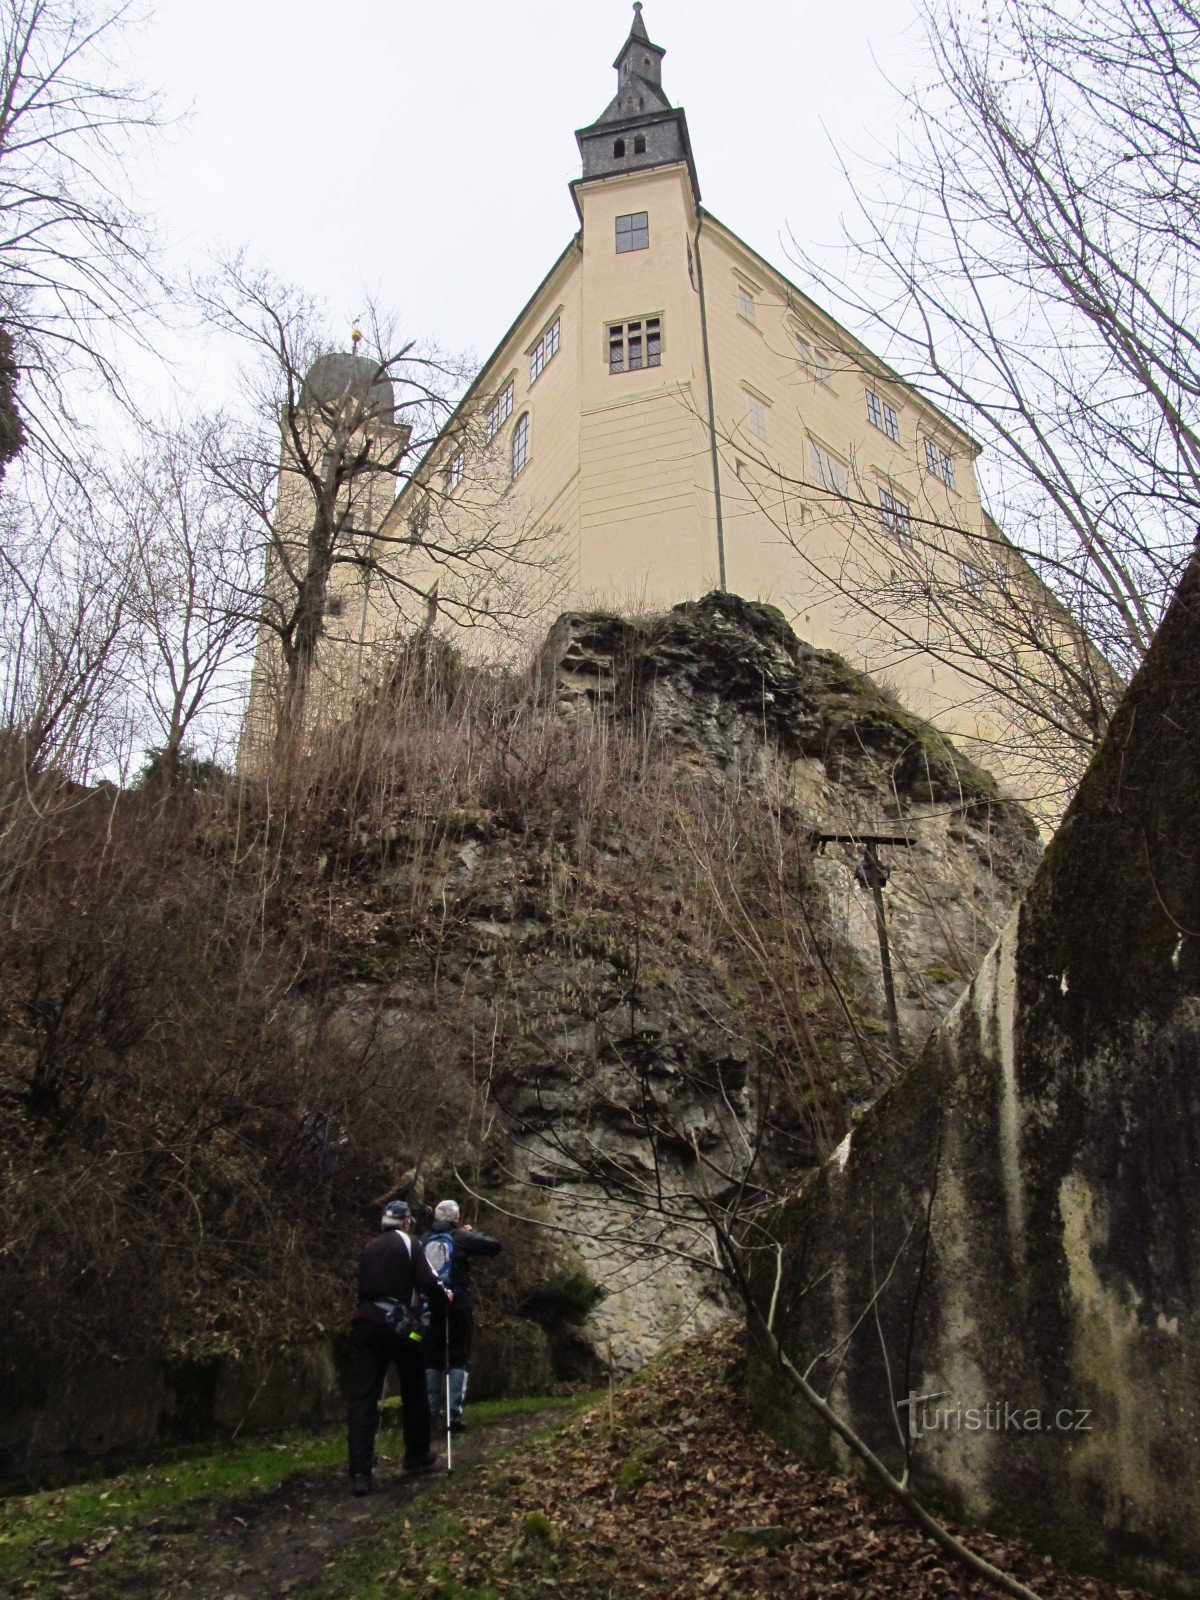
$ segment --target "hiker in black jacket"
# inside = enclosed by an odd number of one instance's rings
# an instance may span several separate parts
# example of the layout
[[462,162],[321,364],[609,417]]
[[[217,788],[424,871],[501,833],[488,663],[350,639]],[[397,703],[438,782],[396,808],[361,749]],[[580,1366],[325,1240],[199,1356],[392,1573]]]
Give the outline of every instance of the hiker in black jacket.
[[410,1315],[415,1296],[423,1295],[443,1313],[450,1297],[413,1239],[411,1210],[404,1201],[391,1201],[384,1210],[380,1234],[363,1249],[358,1272],[358,1303],[351,1329],[348,1383],[348,1436],[351,1489],[356,1496],[370,1493],[379,1402],[389,1365],[395,1361],[399,1379],[405,1452],[403,1468],[409,1474],[429,1471],[438,1461],[430,1446],[431,1425],[424,1374],[424,1344],[415,1315]]
[[[501,1251],[501,1242],[460,1223],[460,1209],[456,1201],[444,1200],[435,1207],[432,1231],[422,1239],[424,1252],[452,1292],[452,1305],[431,1298],[431,1324],[425,1343],[429,1411],[436,1417],[443,1401],[443,1371],[448,1367],[449,1410],[448,1423],[451,1432],[465,1432],[464,1412],[473,1332],[473,1306],[470,1285],[470,1264],[473,1257],[493,1256]],[[442,1265],[447,1237],[450,1245],[448,1264]]]

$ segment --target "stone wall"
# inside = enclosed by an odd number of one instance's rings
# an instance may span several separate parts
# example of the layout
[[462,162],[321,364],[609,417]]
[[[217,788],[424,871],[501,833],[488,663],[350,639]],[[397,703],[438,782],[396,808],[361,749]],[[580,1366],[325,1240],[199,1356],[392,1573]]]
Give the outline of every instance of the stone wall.
[[[878,1452],[925,1494],[967,1517],[1018,1529],[1054,1549],[1180,1594],[1200,1595],[1200,1530],[1193,1512],[1200,1465],[1200,851],[1200,557],[1192,564],[1152,649],[1019,909],[927,1051],[776,1219],[784,1250],[776,1323],[786,1349]],[[809,1454],[838,1457],[829,1438],[758,1360],[751,1385],[761,1415]]]

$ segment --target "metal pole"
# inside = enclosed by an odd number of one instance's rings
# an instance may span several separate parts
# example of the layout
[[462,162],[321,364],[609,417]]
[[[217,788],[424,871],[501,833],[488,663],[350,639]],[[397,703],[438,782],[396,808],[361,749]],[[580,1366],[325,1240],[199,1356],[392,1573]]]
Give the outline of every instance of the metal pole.
[[446,1337],[445,1342],[445,1396],[444,1401],[446,1428],[447,1474],[452,1474],[452,1440],[450,1406],[450,1307],[447,1303],[444,1312]]
[[884,880],[884,874],[873,844],[866,844],[865,857],[869,865],[871,886],[874,902],[889,1034],[889,1048],[897,1064],[901,1055],[901,1042],[882,885]]

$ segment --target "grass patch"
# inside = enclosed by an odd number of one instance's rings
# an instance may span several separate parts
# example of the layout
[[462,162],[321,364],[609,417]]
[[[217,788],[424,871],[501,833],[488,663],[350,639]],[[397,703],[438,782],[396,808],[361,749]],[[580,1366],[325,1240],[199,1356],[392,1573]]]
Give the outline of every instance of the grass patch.
[[[0,1583],[33,1599],[58,1593],[56,1574],[69,1569],[72,1559],[94,1562],[88,1577],[111,1584],[111,1593],[120,1594],[120,1573],[134,1571],[144,1575],[156,1565],[155,1553],[145,1550],[143,1536],[152,1524],[171,1521],[173,1515],[224,1500],[239,1501],[270,1494],[296,1475],[312,1471],[345,1469],[345,1430],[339,1427],[315,1432],[297,1432],[273,1438],[213,1443],[149,1464],[65,1486],[0,1501]],[[483,1429],[534,1411],[578,1406],[579,1398],[524,1398],[472,1403],[470,1410],[472,1428]],[[389,1434],[401,1421],[399,1402],[385,1401],[382,1422]],[[175,1559],[168,1551],[159,1560]]]
[[339,1464],[345,1456],[344,1433],[341,1429],[289,1434],[280,1438],[215,1444],[175,1459],[68,1486],[0,1500],[0,1576],[9,1582],[39,1579],[74,1555],[182,1507],[223,1498],[234,1499],[269,1492],[297,1472]]

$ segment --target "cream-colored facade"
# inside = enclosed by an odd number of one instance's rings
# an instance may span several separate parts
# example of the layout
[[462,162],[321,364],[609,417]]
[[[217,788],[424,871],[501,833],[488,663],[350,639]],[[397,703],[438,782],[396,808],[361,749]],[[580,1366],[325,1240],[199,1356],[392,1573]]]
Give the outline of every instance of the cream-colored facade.
[[[533,645],[558,611],[579,608],[657,609],[722,587],[780,605],[807,642],[839,651],[889,684],[909,706],[966,742],[980,760],[1023,792],[1036,785],[1021,759],[1011,711],[964,654],[944,644],[946,595],[962,594],[964,612],[986,616],[988,584],[1040,604],[1035,581],[984,515],[975,473],[977,443],[701,206],[683,111],[671,107],[661,89],[661,49],[650,43],[637,6],[634,28],[617,61],[619,95],[600,120],[579,133],[585,175],[572,186],[581,227],[480,372],[442,435],[381,521],[380,537],[409,539],[412,586],[436,595],[444,623],[470,622],[459,640],[475,655],[512,656]],[[420,605],[379,589],[367,596],[354,671],[365,674],[407,628],[427,621]],[[444,552],[503,522],[508,536],[527,531],[529,559],[455,564]],[[937,608],[929,600],[932,575],[939,579]]]

